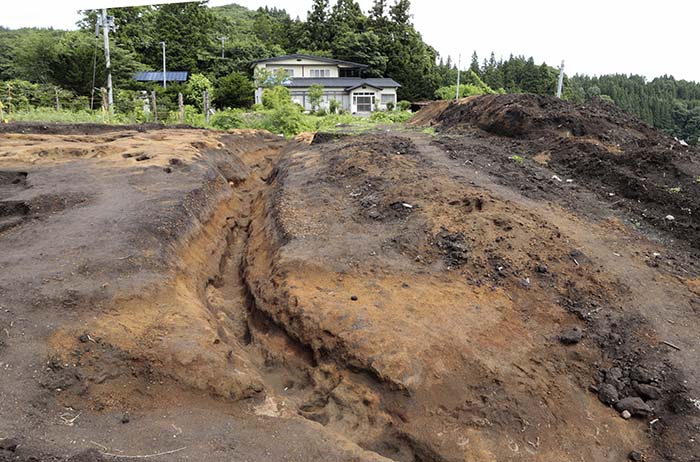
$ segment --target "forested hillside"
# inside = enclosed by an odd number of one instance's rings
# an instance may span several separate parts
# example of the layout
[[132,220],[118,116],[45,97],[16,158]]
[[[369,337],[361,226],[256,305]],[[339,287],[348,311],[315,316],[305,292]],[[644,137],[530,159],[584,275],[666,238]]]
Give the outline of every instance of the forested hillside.
[[[134,111],[134,91],[154,89],[168,98],[182,90],[190,104],[197,106],[201,89],[211,87],[216,107],[245,107],[251,105],[253,88],[250,64],[252,60],[288,53],[306,53],[369,64],[368,76],[388,76],[402,83],[398,98],[409,100],[448,98],[454,95],[457,70],[453,58],[439,56],[438,52],[424,41],[412,22],[409,0],[376,0],[369,12],[364,12],[354,0],[313,0],[306,20],[291,17],[284,9],[262,8],[254,11],[235,4],[211,8],[200,2],[110,9],[116,24],[111,46],[116,105],[122,111]],[[95,37],[96,11],[84,11],[77,32],[40,29],[0,30],[0,81],[12,83],[0,85],[0,99],[6,106],[9,94],[14,106],[54,106],[57,100],[66,108],[95,107],[93,89],[105,85],[104,58],[101,39]],[[577,75],[565,80],[564,97],[580,103],[594,97],[608,99],[653,125],[692,142],[700,137],[700,84],[663,77],[647,82],[643,77],[619,75],[591,77]],[[552,95],[556,90],[557,69],[523,56],[514,56],[498,61],[494,55],[482,60],[475,53],[464,67],[461,95],[489,93],[522,92]],[[168,69],[189,71],[196,78],[189,86],[173,85],[168,91],[132,81],[132,74],[138,70],[159,70],[162,65],[160,41],[166,42]]]

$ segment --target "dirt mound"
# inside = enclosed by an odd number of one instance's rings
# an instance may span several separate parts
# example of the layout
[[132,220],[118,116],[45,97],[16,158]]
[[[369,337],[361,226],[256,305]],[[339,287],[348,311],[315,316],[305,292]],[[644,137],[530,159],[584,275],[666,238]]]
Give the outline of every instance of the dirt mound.
[[[613,105],[600,101],[584,106],[577,106],[552,97],[529,95],[489,95],[451,104],[426,120],[419,118],[422,123],[433,124],[452,133],[466,132],[477,129],[496,136],[488,142],[498,144],[493,149],[517,161],[528,159],[549,167],[558,178],[570,180],[582,185],[611,202],[622,201],[638,219],[671,236],[685,240],[694,247],[700,248],[700,211],[697,199],[700,195],[700,152],[647,125]],[[453,136],[452,149],[458,150],[459,138]]]

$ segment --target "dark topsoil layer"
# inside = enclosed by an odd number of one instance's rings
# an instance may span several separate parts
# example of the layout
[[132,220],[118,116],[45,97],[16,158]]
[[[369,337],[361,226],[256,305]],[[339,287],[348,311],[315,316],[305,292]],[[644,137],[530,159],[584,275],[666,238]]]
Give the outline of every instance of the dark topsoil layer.
[[11,122],[13,123],[0,124],[0,133],[44,134],[77,135],[86,135],[99,134],[117,131],[136,131],[143,132],[151,130],[166,129],[192,129],[194,128],[186,125],[166,125],[154,123],[127,125],[115,125],[91,123],[66,124],[62,123],[28,122]]
[[[505,154],[513,159],[507,176],[524,177],[523,190],[532,189],[536,192],[538,182],[572,179],[576,185],[582,185],[608,202],[625,208],[640,221],[689,244],[696,249],[700,248],[700,152],[653,128],[615,106],[599,100],[581,107],[552,97],[531,95],[489,95],[452,103],[429,122],[448,134],[444,144],[457,153],[475,147],[478,154]],[[481,146],[460,146],[460,139],[448,135],[471,130],[473,138],[489,140]],[[559,179],[542,176],[555,172]],[[539,154],[541,159],[532,159]]]

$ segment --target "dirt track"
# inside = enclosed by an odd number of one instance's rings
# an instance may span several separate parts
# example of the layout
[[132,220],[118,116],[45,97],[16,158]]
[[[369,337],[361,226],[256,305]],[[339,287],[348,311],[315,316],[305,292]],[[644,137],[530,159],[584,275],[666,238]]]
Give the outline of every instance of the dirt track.
[[[571,146],[605,143],[588,132],[569,132],[541,117],[524,131],[492,133],[504,108],[542,106],[526,99],[480,102],[484,106],[454,105],[426,111],[421,122],[438,124],[435,137],[413,129],[345,137],[318,137],[314,144],[284,141],[261,133],[218,133],[195,130],[120,131],[65,134],[0,134],[0,260],[0,320],[4,334],[0,348],[0,437],[13,438],[19,447],[0,439],[0,460],[65,460],[119,460],[115,456],[163,454],[155,460],[339,460],[456,461],[554,460],[621,461],[637,450],[648,460],[698,461],[700,366],[697,335],[700,286],[695,258],[694,214],[680,215],[696,191],[687,179],[697,172],[698,154],[690,149],[673,155],[680,192],[632,197],[620,185],[603,176],[585,176],[571,156]],[[618,134],[615,156],[629,153],[632,127],[659,160],[658,134],[608,112],[608,143]],[[600,401],[612,386],[617,399],[642,397],[631,420]],[[637,169],[647,189],[669,187]],[[666,207],[680,217],[671,225],[656,218]],[[492,114],[492,121],[472,122],[471,113]],[[577,111],[570,119],[584,124],[589,116]],[[562,109],[545,107],[545,116]]]

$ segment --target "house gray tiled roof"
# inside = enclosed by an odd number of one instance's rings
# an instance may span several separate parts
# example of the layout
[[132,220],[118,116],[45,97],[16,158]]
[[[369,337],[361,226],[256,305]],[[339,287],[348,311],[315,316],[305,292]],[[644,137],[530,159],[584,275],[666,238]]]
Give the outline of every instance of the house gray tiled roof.
[[350,77],[342,78],[291,78],[284,82],[284,86],[291,88],[305,88],[315,84],[325,87],[339,88],[343,88],[349,91],[364,85],[369,85],[378,88],[397,88],[402,86],[391,78],[366,78]]
[[[137,72],[134,76],[134,80],[139,81],[151,81],[162,82],[163,78],[163,72]],[[188,72],[184,71],[173,71],[169,72],[166,72],[166,81],[179,81],[183,82],[187,80]]]
[[253,66],[256,64],[264,62],[271,62],[284,60],[297,59],[305,59],[314,60],[334,64],[349,66],[356,68],[364,69],[369,67],[368,65],[352,62],[323,57],[309,55],[299,54],[291,54],[287,55],[279,56],[263,59],[252,61],[251,66]]

